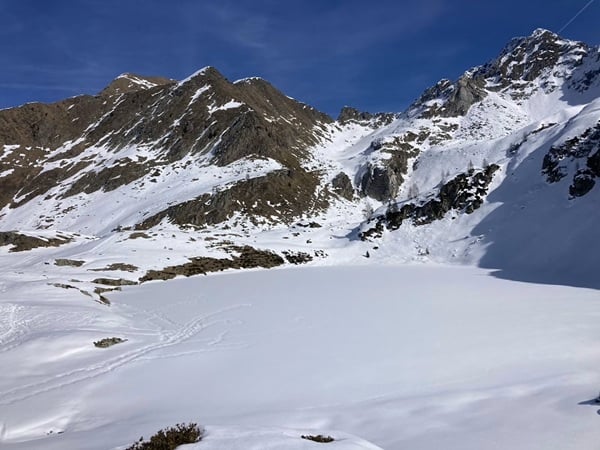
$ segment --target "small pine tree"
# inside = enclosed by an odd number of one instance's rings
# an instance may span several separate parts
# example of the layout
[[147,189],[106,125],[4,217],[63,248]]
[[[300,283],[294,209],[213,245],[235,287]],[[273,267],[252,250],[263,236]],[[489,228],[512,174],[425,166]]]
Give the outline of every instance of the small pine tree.
[[408,198],[411,199],[418,197],[419,193],[419,191],[418,186],[414,183],[412,183],[409,187],[408,194]]
[[392,216],[399,211],[398,204],[394,201],[390,200],[388,203],[386,211],[386,217],[388,217],[388,218]]
[[468,172],[473,172],[474,170],[474,166],[472,160],[469,160],[468,167]]
[[370,219],[373,213],[373,208],[371,204],[367,199],[365,202],[365,205],[363,209],[363,213],[365,220]]

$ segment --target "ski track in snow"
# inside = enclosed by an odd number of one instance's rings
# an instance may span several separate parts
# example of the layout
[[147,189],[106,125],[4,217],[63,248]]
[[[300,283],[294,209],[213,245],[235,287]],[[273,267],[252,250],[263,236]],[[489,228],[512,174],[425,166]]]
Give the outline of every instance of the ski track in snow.
[[[173,330],[159,329],[156,337],[158,342],[125,352],[102,362],[55,375],[51,378],[43,381],[20,386],[0,393],[0,405],[9,405],[46,392],[57,389],[97,377],[143,358],[147,360],[153,358],[148,356],[150,353],[176,345],[188,340],[212,326],[222,323],[231,323],[225,319],[210,320],[237,309],[252,306],[248,304],[239,304],[220,309],[208,314],[198,316],[178,328]],[[211,348],[222,342],[225,334],[221,333],[215,338],[206,343],[204,349],[194,351],[194,353],[211,350]],[[167,319],[158,314],[150,311],[140,310],[137,311],[151,318],[162,320]],[[17,345],[7,348],[2,347],[2,351],[8,351]],[[15,337],[12,342],[17,341],[19,337]],[[188,354],[193,352],[182,352],[181,354]]]
[[0,303],[0,329],[5,329],[5,331],[0,334],[0,353],[5,352],[19,345],[23,337],[27,332],[27,328],[24,321],[18,319],[19,314],[26,308],[15,304],[4,304]]

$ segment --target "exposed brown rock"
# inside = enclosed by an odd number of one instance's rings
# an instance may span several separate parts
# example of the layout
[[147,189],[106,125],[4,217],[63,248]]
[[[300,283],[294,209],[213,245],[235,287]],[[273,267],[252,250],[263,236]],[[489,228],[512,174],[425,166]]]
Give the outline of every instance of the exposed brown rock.
[[91,281],[94,283],[109,286],[124,286],[135,285],[138,283],[130,280],[122,279],[102,278],[98,278]]
[[249,246],[242,247],[231,247],[229,249],[240,253],[238,255],[234,255],[230,258],[224,258],[200,257],[190,258],[190,262],[176,266],[170,266],[160,270],[150,270],[144,276],[139,279],[140,283],[153,280],[166,280],[174,278],[178,275],[182,275],[187,277],[210,272],[222,271],[228,269],[255,268],[255,267],[270,268],[278,266],[284,263],[283,258],[273,252],[255,249]]
[[86,262],[82,260],[77,260],[60,258],[55,260],[54,264],[57,266],[66,266],[79,267],[81,266]]
[[87,269],[90,271],[94,271],[98,272],[105,271],[119,271],[134,272],[138,270],[138,267],[134,265],[130,264],[122,263],[113,263],[105,267],[101,268]]
[[368,163],[364,171],[360,180],[360,190],[362,194],[380,201],[386,201],[396,196],[407,172],[409,159],[418,155],[419,151],[411,142],[414,137],[411,135],[397,136],[390,140],[376,140],[371,143],[371,147],[372,151],[381,151],[389,154],[389,158],[376,164]]
[[12,231],[4,232],[0,230],[0,246],[12,245],[13,246],[8,252],[17,252],[26,251],[41,247],[57,247],[72,241],[72,239],[68,237],[59,235],[50,238],[46,238],[31,236]]
[[341,172],[335,176],[332,181],[332,188],[333,192],[342,197],[348,200],[352,200],[354,196],[354,188],[350,179],[346,173]]

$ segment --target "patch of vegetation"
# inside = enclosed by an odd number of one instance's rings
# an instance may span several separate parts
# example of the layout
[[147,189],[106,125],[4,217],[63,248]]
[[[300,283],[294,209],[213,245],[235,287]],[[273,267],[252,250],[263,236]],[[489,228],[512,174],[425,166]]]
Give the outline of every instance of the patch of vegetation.
[[59,258],[55,260],[54,264],[57,266],[67,266],[78,267],[82,266],[85,262],[86,261],[80,260],[76,260]]
[[111,304],[110,300],[106,297],[103,295],[99,293],[98,296],[98,302],[105,305],[110,306]]
[[79,289],[74,286],[68,284],[60,283],[51,283],[53,284],[48,284],[54,287],[65,289]]
[[312,221],[308,223],[303,223],[301,222],[297,223],[297,227],[298,226],[306,228],[320,228],[323,226],[316,222]]
[[94,293],[100,295],[107,292],[120,291],[122,290],[121,287],[110,287],[106,288],[102,287],[97,287],[94,289]]
[[[94,296],[87,291],[79,288],[73,285],[61,283],[48,283],[48,285],[58,288],[65,289],[73,289],[78,291],[85,296],[94,298]],[[114,290],[120,290],[120,288],[110,288],[106,289],[100,288],[96,288],[93,292],[99,296],[96,300],[105,305],[110,305],[110,300],[101,294],[104,292]],[[77,283],[81,281],[75,280],[71,280],[69,281]]]
[[301,438],[307,440],[309,440],[320,443],[329,443],[334,441],[335,439],[334,438],[330,436],[325,436],[320,434],[318,435],[302,435]]
[[114,345],[125,342],[127,340],[117,337],[112,337],[108,338],[104,338],[100,340],[93,343],[95,347],[102,348],[107,348],[113,345]]
[[196,423],[191,423],[187,424],[178,424],[173,427],[167,428],[159,431],[146,442],[141,436],[140,440],[124,450],[172,450],[181,445],[200,442],[204,435],[204,430],[199,427]]
[[128,239],[135,239],[140,238],[149,239],[150,237],[149,235],[143,232],[136,231],[138,232],[136,232],[131,233],[128,237]]
[[40,247],[57,247],[72,241],[72,239],[68,237],[60,235],[50,238],[29,236],[29,235],[22,234],[15,231],[2,231],[0,234],[0,246],[13,245],[8,252],[17,252],[26,251]]
[[94,271],[98,272],[105,271],[119,271],[134,272],[139,269],[138,268],[137,266],[131,264],[121,263],[114,263],[102,268],[87,269],[90,271]]
[[291,264],[304,264],[309,262],[313,260],[313,257],[309,254],[305,252],[300,252],[284,251],[283,253],[287,261]]
[[101,278],[97,278],[92,281],[92,282],[98,284],[100,284],[108,286],[124,286],[135,285],[138,283],[130,280],[122,279]]

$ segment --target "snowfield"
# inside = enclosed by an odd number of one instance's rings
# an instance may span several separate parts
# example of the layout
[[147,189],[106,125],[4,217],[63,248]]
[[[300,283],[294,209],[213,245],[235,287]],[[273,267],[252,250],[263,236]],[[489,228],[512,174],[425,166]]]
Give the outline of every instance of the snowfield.
[[[597,448],[600,433],[594,400],[600,388],[598,332],[600,296],[597,290],[501,280],[481,269],[423,264],[399,266],[359,266],[256,270],[144,284],[111,294],[111,307],[77,297],[55,298],[57,289],[36,287],[14,298],[6,289],[1,298],[0,358],[4,369],[0,376],[0,441],[3,449],[121,449],[174,423],[194,421],[206,428],[207,438],[189,449],[307,449],[311,448],[354,449],[469,449]],[[91,342],[114,335],[128,341],[105,349],[95,348]],[[303,434],[327,434],[337,439],[332,444],[319,444],[299,438]]]

